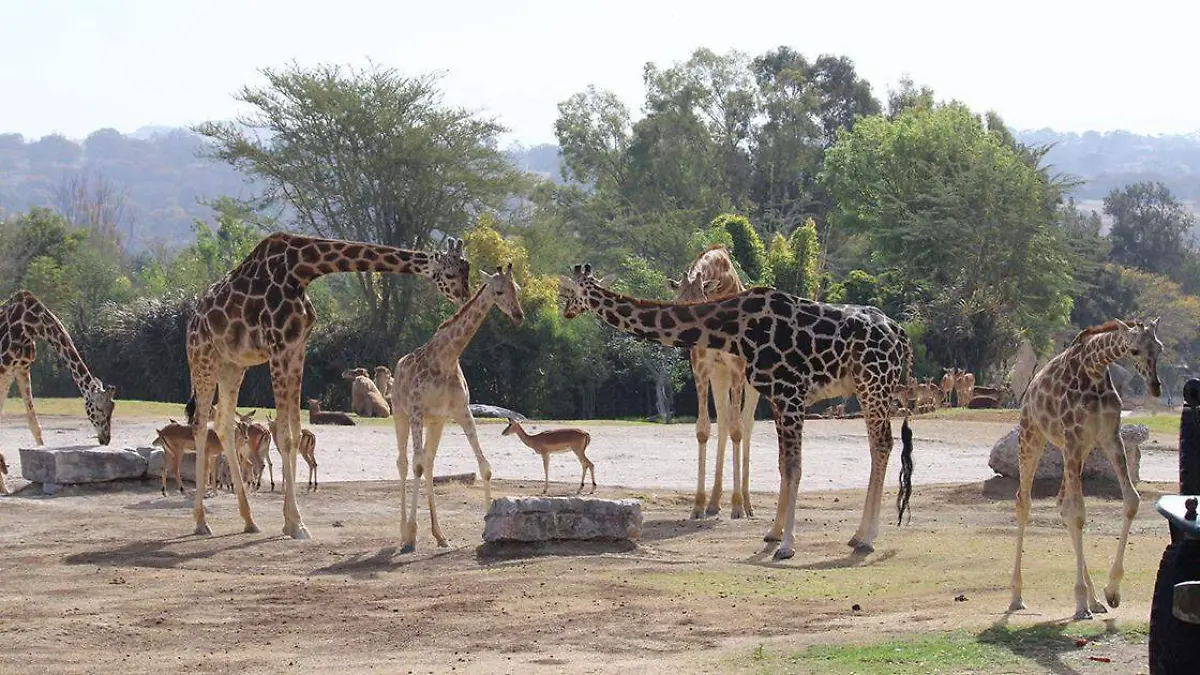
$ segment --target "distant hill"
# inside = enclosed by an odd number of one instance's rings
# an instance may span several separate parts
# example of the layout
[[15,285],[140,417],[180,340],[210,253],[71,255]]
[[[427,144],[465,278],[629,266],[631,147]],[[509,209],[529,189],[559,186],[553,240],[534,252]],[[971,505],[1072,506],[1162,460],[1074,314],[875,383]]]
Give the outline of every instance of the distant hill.
[[[127,192],[129,221],[121,224],[135,250],[158,243],[176,246],[191,241],[194,220],[210,221],[212,213],[202,202],[224,195],[247,198],[260,191],[229,165],[203,157],[204,139],[186,129],[147,125],[126,136],[112,129],[99,129],[80,142],[53,135],[34,140],[15,134],[0,134],[0,214],[25,211],[34,206],[55,206],[55,192],[73,174],[85,172],[101,176]],[[1062,133],[1046,129],[1015,132],[1018,139],[1028,144],[1052,145],[1046,160],[1057,171],[1087,181],[1075,189],[1076,199],[1094,209],[1112,188],[1140,181],[1161,181],[1195,210],[1200,202],[1200,135],[1142,136],[1125,132]],[[527,147],[516,144],[507,149],[514,166],[558,182],[562,180],[557,146],[550,143]]]

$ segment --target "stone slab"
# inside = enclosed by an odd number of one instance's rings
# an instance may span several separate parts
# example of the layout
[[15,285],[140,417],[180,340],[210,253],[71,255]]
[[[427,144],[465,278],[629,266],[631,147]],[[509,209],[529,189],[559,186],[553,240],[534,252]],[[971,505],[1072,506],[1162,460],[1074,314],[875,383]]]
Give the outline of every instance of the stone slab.
[[[997,473],[1005,477],[1019,478],[1018,426],[996,442],[991,451],[988,464]],[[1140,479],[1140,445],[1149,439],[1149,429],[1144,424],[1122,424],[1121,431],[1132,481],[1136,484]],[[1035,480],[1061,480],[1063,473],[1062,452],[1048,442],[1034,477]],[[1083,480],[1095,479],[1116,480],[1114,469],[1104,452],[1097,448],[1090,453],[1082,469]]]
[[529,542],[575,540],[618,540],[635,539],[640,535],[642,516],[640,500],[631,499],[612,500],[584,497],[506,497],[493,500],[486,517],[483,537],[486,542]]
[[137,479],[145,476],[148,463],[145,457],[131,449],[116,449],[103,446],[68,446],[55,448],[44,447],[36,448],[20,448],[20,453],[23,479],[38,483],[67,484],[91,483],[125,479]]

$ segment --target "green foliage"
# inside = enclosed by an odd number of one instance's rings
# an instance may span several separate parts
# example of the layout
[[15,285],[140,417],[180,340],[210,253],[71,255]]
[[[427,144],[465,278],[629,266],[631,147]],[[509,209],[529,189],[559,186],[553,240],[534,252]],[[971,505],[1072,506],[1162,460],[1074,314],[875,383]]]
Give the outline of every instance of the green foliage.
[[[907,285],[918,281],[944,290],[929,309],[930,339],[944,327],[977,342],[972,360],[964,361],[959,337],[928,345],[940,361],[982,367],[1006,359],[1024,334],[1037,346],[1047,346],[1052,335],[1066,325],[1071,307],[1072,279],[1067,251],[1058,226],[1057,204],[1060,188],[1037,164],[1040,154],[1014,146],[1001,134],[989,132],[978,117],[960,104],[906,107],[893,119],[874,117],[862,119],[828,151],[822,180],[838,206],[829,215],[833,227],[866,241],[873,268],[901,273]],[[996,320],[985,320],[979,312],[994,313]]]
[[1109,236],[1112,243],[1111,258],[1119,264],[1173,277],[1188,260],[1189,246],[1185,238],[1196,222],[1194,217],[1171,193],[1163,184],[1155,182],[1129,185],[1120,190],[1114,188],[1104,200],[1104,210],[1113,220]]
[[[744,274],[748,285],[774,286],[774,276],[770,268],[763,242],[747,218],[731,214],[720,214],[710,223],[709,229],[727,232],[731,242],[730,253]],[[709,238],[715,242],[720,236],[716,235]]]

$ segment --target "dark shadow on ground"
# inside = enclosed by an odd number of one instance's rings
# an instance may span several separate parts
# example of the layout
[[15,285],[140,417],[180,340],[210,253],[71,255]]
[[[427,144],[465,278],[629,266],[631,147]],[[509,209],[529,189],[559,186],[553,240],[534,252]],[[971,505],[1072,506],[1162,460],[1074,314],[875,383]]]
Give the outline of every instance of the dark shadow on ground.
[[[113,549],[104,549],[74,554],[64,557],[63,562],[69,565],[99,565],[126,566],[168,569],[193,560],[209,558],[225,552],[248,548],[285,537],[281,535],[267,537],[250,535],[248,539],[246,533],[233,533],[202,538],[191,535],[162,540],[153,540],[130,542]],[[192,543],[198,541],[208,541],[217,545],[203,549],[184,552],[171,550],[172,546],[183,543]],[[229,541],[239,537],[238,541]]]
[[556,540],[533,542],[487,542],[475,548],[477,561],[484,564],[519,559],[549,556],[590,556],[617,553],[628,553],[637,549],[637,543],[627,539],[596,539],[594,540]]
[[714,529],[719,521],[714,518],[705,519],[671,519],[649,520],[643,522],[639,539],[647,542],[668,540]]
[[[1009,616],[1005,615],[989,628],[980,633],[977,638],[979,642],[1006,649],[1015,655],[1034,661],[1051,673],[1058,675],[1078,675],[1079,671],[1063,661],[1063,654],[1078,652],[1080,648],[1076,643],[1076,638],[1063,633],[1073,623],[1073,619],[1062,619],[1016,628],[1008,626]],[[1119,634],[1115,619],[1104,619],[1105,635]]]

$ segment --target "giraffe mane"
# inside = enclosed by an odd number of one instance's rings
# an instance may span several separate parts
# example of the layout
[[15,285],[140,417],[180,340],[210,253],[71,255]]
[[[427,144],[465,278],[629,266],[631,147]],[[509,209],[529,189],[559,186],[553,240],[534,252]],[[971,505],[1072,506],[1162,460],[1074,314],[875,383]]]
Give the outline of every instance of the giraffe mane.
[[[1090,336],[1116,331],[1120,328],[1120,324],[1114,319],[1110,319],[1102,324],[1088,327],[1082,330],[1076,335],[1071,344],[1072,346],[1083,343]],[[1142,326],[1142,322],[1138,320],[1124,322],[1128,326]]]

